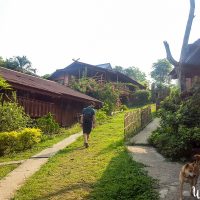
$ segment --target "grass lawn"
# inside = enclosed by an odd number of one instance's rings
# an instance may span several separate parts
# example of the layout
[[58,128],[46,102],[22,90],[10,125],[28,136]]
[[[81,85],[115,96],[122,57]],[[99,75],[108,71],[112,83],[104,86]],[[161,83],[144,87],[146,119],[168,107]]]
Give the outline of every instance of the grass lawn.
[[60,152],[50,159],[48,163],[42,167],[39,171],[30,178],[23,187],[19,190],[15,196],[15,200],[73,200],[81,200],[85,199],[96,200],[134,200],[154,200],[158,199],[158,195],[154,190],[155,183],[146,173],[143,169],[143,166],[133,161],[124,146],[123,129],[123,119],[124,113],[121,113],[110,119],[108,123],[99,126],[92,131],[90,142],[90,147],[87,149],[83,148],[83,142],[81,137],[74,143]]
[[18,168],[18,164],[14,164],[10,165],[0,166],[0,179],[1,179],[5,176],[10,172],[16,168],[17,166]]

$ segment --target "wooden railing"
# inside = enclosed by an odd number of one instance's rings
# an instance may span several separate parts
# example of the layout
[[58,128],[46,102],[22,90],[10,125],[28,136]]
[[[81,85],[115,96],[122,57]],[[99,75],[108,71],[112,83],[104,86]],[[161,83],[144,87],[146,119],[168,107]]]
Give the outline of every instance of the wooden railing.
[[129,139],[131,137],[135,134],[137,133],[149,123],[152,119],[151,110],[151,106],[148,106],[148,107],[141,109],[137,109],[133,111],[126,113],[124,119],[124,136],[125,140]]

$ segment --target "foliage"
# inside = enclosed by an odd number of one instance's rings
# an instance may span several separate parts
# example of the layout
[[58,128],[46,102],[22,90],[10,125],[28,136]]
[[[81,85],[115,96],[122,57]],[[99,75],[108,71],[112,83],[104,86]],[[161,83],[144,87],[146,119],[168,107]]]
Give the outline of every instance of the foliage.
[[111,83],[98,84],[94,79],[88,78],[83,77],[83,78],[78,81],[78,82],[74,80],[75,81],[72,81],[70,86],[71,88],[79,91],[102,101],[106,106],[106,113],[109,114],[116,109],[119,98],[120,92],[117,86],[118,85],[114,85]]
[[6,62],[0,55],[0,67],[6,67]]
[[106,114],[106,111],[104,110],[104,106],[103,108],[98,110],[95,115],[96,120],[96,124],[100,125],[105,123],[108,119],[109,118]]
[[10,131],[19,130],[17,129],[25,128],[30,121],[30,117],[29,116],[25,114],[24,109],[23,107],[18,105],[16,101],[12,102],[5,102],[2,104],[0,104],[0,132],[5,131]]
[[115,66],[114,70],[122,73],[139,82],[142,83],[146,82],[146,74],[139,69],[140,68],[134,67],[129,67],[124,69],[120,66]]
[[40,128],[44,134],[50,135],[55,134],[57,134],[59,131],[59,124],[56,122],[51,113],[48,113],[48,114],[42,117],[37,119],[36,122],[36,127]]
[[2,62],[2,67],[3,67],[13,70],[28,74],[32,75],[36,75],[36,69],[32,67],[32,65],[28,58],[25,56],[17,56],[4,60],[3,60],[1,56],[0,59],[0,65]]
[[168,60],[166,59],[160,59],[155,63],[153,63],[152,68],[151,76],[154,80],[156,82],[159,84],[168,84],[170,82],[169,77],[169,73],[172,69],[172,67]]
[[46,79],[47,79],[52,75],[50,74],[46,74],[42,76],[41,77],[41,78]]
[[150,95],[151,97],[150,91],[146,90],[138,90],[132,95],[132,99],[131,106],[142,106],[148,104],[150,101]]
[[20,151],[31,148],[36,144],[39,142],[40,142],[42,134],[40,129],[30,128],[26,128],[20,131],[2,132],[0,134],[0,153],[1,157],[2,155]]
[[178,159],[191,156],[192,152],[194,148],[200,148],[200,109],[199,111],[200,103],[200,88],[195,88],[189,93],[181,94],[177,91],[173,91],[170,96],[165,99],[161,104],[161,109],[157,112],[161,118],[161,127],[153,133],[149,140],[151,144],[157,147],[160,152],[167,157],[174,159]]
[[171,85],[170,84],[169,72],[172,70],[172,66],[171,65],[167,59],[160,59],[155,63],[153,63],[152,68],[151,77],[153,78],[154,82],[151,87],[151,93],[152,91],[151,97],[152,95],[152,101],[160,103],[160,101],[164,100],[164,98],[168,96],[170,92]]
[[11,85],[3,78],[0,76],[0,91],[3,90],[10,90],[11,89]]
[[19,148],[23,150],[31,148],[33,146],[41,141],[41,139],[42,133],[40,129],[36,128],[27,128],[23,129],[20,133],[19,138],[21,144],[21,148]]
[[51,147],[55,144],[59,142],[73,134],[81,132],[81,129],[80,124],[76,124],[71,127],[67,128],[61,128],[59,134],[51,135],[46,135],[42,134],[41,141],[35,145],[30,149],[27,149],[23,151],[17,152],[15,152],[11,154],[7,154],[1,157],[0,158],[0,162],[6,162],[10,161],[23,160],[27,159],[41,151],[49,147]]
[[120,110],[124,111],[128,110],[128,107],[125,105],[123,103],[120,107]]

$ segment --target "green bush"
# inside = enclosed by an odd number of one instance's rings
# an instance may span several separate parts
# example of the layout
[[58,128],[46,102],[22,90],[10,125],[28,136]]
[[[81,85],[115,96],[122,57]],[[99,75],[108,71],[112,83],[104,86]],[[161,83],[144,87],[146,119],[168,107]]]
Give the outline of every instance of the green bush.
[[160,153],[169,158],[173,160],[178,160],[191,157],[193,149],[193,148],[198,147],[199,147],[200,143],[200,128],[190,128],[180,127],[177,134],[172,134],[169,132],[164,131],[163,127],[158,129],[150,136],[149,141],[149,143],[156,147]]
[[37,119],[36,121],[36,125],[35,126],[42,130],[43,133],[49,135],[55,134],[59,133],[59,127],[60,129],[59,125],[54,119],[51,113],[48,113],[48,114],[42,117]]
[[123,104],[123,105],[120,106],[120,110],[124,111],[129,109],[128,108],[127,106]]
[[138,90],[133,94],[133,98],[131,99],[133,99],[131,104],[133,104],[130,106],[141,106],[149,103],[150,102],[150,98],[151,96],[150,91],[146,90]]
[[72,87],[71,88],[86,94],[95,98],[105,103],[106,107],[107,107],[105,111],[109,115],[116,109],[120,94],[120,89],[118,89],[122,86],[120,84],[106,83],[102,84],[98,84],[94,79],[90,78],[83,77],[83,78],[78,81],[78,83],[75,79],[74,82],[72,79],[70,87]]
[[95,119],[96,117],[96,122],[99,126],[100,125],[106,122],[108,118],[108,117],[104,111],[100,109],[100,110],[97,111],[95,115],[96,115]]
[[189,93],[184,93],[180,94],[176,91],[175,91],[161,103],[161,107],[157,114],[161,117],[161,127],[154,132],[149,139],[149,142],[156,147],[157,147],[160,152],[165,156],[172,159],[178,159],[187,158],[191,156],[195,148],[200,148],[200,91],[199,87],[191,89],[193,90]]
[[36,143],[40,142],[42,135],[41,131],[40,129],[30,128],[26,128],[20,131],[2,132],[0,134],[0,154],[1,156],[7,154],[15,152],[22,151],[26,149],[32,148]]
[[16,102],[5,102],[2,104],[0,104],[0,132],[11,131],[20,130],[18,129],[25,128],[30,121],[30,117],[29,116],[25,114],[23,107],[18,105]]
[[19,140],[21,144],[20,145],[22,150],[28,149],[30,148],[41,141],[42,135],[41,131],[40,129],[32,128],[26,128],[22,130],[19,135]]

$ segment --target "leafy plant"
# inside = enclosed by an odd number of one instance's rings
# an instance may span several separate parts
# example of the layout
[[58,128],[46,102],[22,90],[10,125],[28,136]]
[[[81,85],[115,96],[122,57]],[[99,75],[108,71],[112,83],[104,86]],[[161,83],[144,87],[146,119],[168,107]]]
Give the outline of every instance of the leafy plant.
[[194,148],[200,148],[200,113],[199,109],[200,105],[200,88],[196,87],[191,91],[187,93],[181,94],[177,91],[173,91],[170,96],[165,99],[161,104],[161,107],[157,114],[161,117],[161,127],[154,132],[148,141],[157,148],[163,155],[172,159],[180,159],[184,157],[190,157],[192,153]]
[[11,85],[3,78],[0,76],[0,91],[3,90],[10,90],[11,89]]
[[132,96],[132,101],[131,106],[141,106],[149,103],[150,101],[150,95],[151,97],[150,91],[146,90],[137,90]]
[[31,120],[29,116],[24,112],[24,108],[23,107],[18,105],[16,101],[12,102],[5,102],[2,104],[0,104],[0,132],[7,131],[11,131],[18,130],[24,128],[25,128],[30,121]]
[[36,122],[36,127],[40,128],[44,134],[50,135],[59,133],[59,125],[54,119],[51,113],[48,113],[48,114],[42,117],[37,119]]
[[88,78],[83,77],[83,78],[78,81],[78,82],[75,80],[71,82],[71,86],[70,87],[81,92],[100,100],[101,101],[106,105],[106,113],[110,115],[117,107],[117,104],[119,100],[120,91],[117,85],[115,85],[111,83],[98,84],[94,79]]
[[20,131],[2,132],[0,134],[0,155],[3,155],[15,152],[22,151],[26,149],[32,148],[33,146],[39,142],[40,142],[42,134],[40,129],[30,128],[26,128]]

